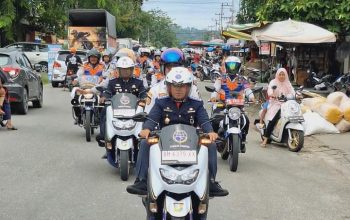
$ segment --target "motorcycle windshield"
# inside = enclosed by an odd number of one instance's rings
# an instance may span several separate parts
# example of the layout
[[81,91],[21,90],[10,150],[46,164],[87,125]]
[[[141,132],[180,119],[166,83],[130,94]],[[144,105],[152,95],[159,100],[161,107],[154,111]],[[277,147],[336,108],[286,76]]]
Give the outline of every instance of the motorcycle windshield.
[[197,164],[197,154],[199,149],[198,146],[198,135],[195,127],[187,125],[181,124],[175,124],[177,125],[172,125],[164,127],[161,131],[160,138],[161,159],[162,165],[188,165]]
[[94,76],[92,75],[84,75],[80,77],[79,82],[80,87],[85,89],[94,87],[94,86],[98,85],[99,81],[99,76],[95,75]]
[[129,117],[134,116],[136,112],[137,102],[138,100],[136,96],[130,93],[120,93],[113,96],[111,102],[112,100],[112,105],[113,113],[114,117]]

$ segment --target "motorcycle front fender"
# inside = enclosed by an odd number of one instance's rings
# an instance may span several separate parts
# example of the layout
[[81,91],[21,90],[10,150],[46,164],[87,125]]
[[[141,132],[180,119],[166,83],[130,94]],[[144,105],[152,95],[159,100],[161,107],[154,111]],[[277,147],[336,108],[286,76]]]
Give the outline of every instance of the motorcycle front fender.
[[238,128],[236,127],[232,127],[228,129],[227,132],[229,134],[240,134],[241,132],[242,131]]
[[302,124],[300,123],[288,123],[285,128],[286,129],[291,129],[295,130],[304,131],[304,128]]
[[128,150],[133,147],[133,142],[132,138],[128,139],[124,141],[118,138],[116,140],[116,147],[121,150]]
[[192,204],[191,203],[191,198],[190,196],[185,198],[185,199],[178,201],[168,196],[166,196],[165,199],[165,205],[166,209],[171,216],[174,217],[184,217],[190,212]]

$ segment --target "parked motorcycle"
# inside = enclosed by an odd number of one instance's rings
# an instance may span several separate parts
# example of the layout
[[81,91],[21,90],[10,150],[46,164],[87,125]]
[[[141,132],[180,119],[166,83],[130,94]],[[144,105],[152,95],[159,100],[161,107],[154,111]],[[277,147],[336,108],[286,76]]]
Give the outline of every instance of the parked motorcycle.
[[[287,97],[283,96],[276,98],[282,103],[281,108],[281,116],[279,120],[276,124],[272,133],[269,141],[274,141],[278,143],[286,143],[290,151],[295,152],[299,152],[303,148],[304,144],[304,129],[302,123],[304,120],[301,109],[300,105],[295,97],[291,99],[287,99]],[[264,126],[262,127],[259,126],[259,120],[257,119],[255,123],[261,134],[261,137],[263,137],[266,129],[268,122],[265,118],[264,122]],[[300,90],[295,93],[299,96],[301,96]]]
[[347,74],[345,74],[341,76],[332,84],[334,91],[340,91],[344,92],[347,96],[350,96],[350,72]]
[[210,69],[209,67],[210,75],[210,79],[213,84],[216,80],[217,79],[221,77],[220,64],[218,63],[213,63],[212,67]]
[[114,167],[120,169],[120,175],[122,180],[124,181],[128,180],[131,166],[136,163],[138,144],[137,138],[142,126],[142,124],[133,120],[132,117],[144,110],[143,106],[139,105],[139,101],[137,97],[130,93],[118,93],[104,103],[108,106],[106,110],[106,122],[105,139],[107,151],[107,162]]
[[169,219],[201,219],[205,220],[207,216],[209,201],[208,148],[205,146],[211,143],[207,136],[199,132],[195,127],[181,124],[165,126],[161,131],[156,131],[152,132],[147,140],[150,145],[150,163],[148,177],[148,195],[142,199],[146,208],[148,220]]

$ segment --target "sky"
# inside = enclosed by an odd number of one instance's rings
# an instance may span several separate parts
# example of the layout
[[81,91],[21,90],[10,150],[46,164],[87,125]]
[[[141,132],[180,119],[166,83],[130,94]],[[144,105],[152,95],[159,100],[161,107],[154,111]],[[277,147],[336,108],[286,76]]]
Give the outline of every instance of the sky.
[[[208,25],[215,25],[214,19],[218,19],[220,17],[215,13],[220,13],[221,9],[221,3],[230,4],[234,3],[235,8],[236,12],[238,10],[239,0],[176,0],[145,0],[142,9],[146,11],[153,9],[160,9],[168,14],[168,16],[172,18],[175,23],[183,27],[194,27],[200,29],[208,29]],[[228,17],[232,14],[229,10],[229,7],[224,7],[224,16]]]

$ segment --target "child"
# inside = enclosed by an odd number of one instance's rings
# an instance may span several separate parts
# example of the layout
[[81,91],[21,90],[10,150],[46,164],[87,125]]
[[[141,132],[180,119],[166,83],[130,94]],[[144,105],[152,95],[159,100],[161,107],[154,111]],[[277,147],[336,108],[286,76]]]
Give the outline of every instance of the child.
[[260,121],[259,121],[261,129],[264,125],[264,119],[268,108],[269,102],[268,100],[266,101],[262,104],[262,111],[260,117]]

